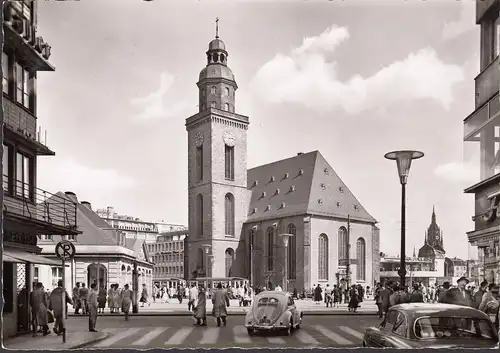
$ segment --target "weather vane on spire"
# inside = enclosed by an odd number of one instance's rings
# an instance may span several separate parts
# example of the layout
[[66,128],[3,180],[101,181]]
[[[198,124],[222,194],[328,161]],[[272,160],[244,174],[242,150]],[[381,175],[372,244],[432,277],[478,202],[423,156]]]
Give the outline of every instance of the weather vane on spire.
[[219,36],[218,33],[219,29],[218,25],[219,19],[220,18],[216,17],[216,22],[215,20],[216,24],[216,37],[218,40]]

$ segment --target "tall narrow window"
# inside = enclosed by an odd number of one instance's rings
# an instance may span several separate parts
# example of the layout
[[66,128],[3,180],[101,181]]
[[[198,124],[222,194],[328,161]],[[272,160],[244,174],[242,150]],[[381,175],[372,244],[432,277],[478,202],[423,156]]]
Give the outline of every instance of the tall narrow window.
[[234,179],[234,146],[231,146],[225,145],[225,179],[233,181]]
[[274,228],[270,226],[267,230],[266,234],[267,238],[266,240],[267,244],[267,269],[268,271],[272,271],[274,267]]
[[248,267],[247,274],[247,278],[251,280],[252,270],[252,258],[253,254],[252,252],[254,244],[254,240],[255,232],[252,228],[248,233],[248,238],[247,245],[248,243],[247,269]]
[[234,236],[235,234],[235,209],[234,196],[230,193],[229,193],[225,195],[225,232],[226,236]]
[[225,92],[228,97],[229,95],[230,97],[230,90],[227,86],[225,89]]
[[287,259],[288,263],[287,270],[289,279],[296,279],[296,253],[297,249],[296,246],[297,242],[296,235],[296,228],[294,224],[289,224],[287,228],[287,232],[288,234],[292,234],[294,235],[290,237],[288,245],[288,255]]
[[202,238],[203,234],[204,222],[204,213],[203,196],[202,194],[198,194],[196,200],[196,216],[197,222],[196,226],[197,230],[197,236]]
[[3,147],[3,189],[7,191],[8,189],[9,191],[9,146],[4,144]]
[[9,93],[9,79],[8,81],[9,73],[9,59],[8,55],[4,52],[2,52],[2,63],[3,83],[3,92],[7,94]]
[[28,109],[30,105],[29,98],[29,91],[28,87],[29,77],[29,73],[20,65],[16,63],[16,88],[17,86],[16,98],[18,103],[23,104]]
[[196,147],[196,180],[198,181],[202,181],[203,179],[203,166],[204,162],[203,155],[203,145]]
[[500,16],[497,16],[493,25],[493,31],[494,35],[493,38],[494,44],[493,42],[494,47],[493,54],[494,52],[494,57],[493,59],[500,55]]
[[358,280],[366,280],[366,244],[364,239],[359,237],[356,243],[356,253],[357,261],[356,278]]
[[339,265],[341,266],[345,266],[346,264],[342,262],[347,259],[347,248],[348,244],[347,233],[347,229],[344,227],[340,227],[338,231],[338,253]]
[[232,268],[234,257],[234,250],[231,248],[227,248],[225,252],[225,277],[231,277],[232,275]]
[[225,103],[224,106],[224,110],[229,112],[230,108],[229,104],[227,103]]
[[211,94],[216,94],[216,86],[212,86],[211,89]]
[[30,194],[31,185],[30,170],[31,164],[30,158],[20,153],[17,153],[16,164],[16,178],[17,182],[16,185],[17,192],[17,196],[29,198]]
[[322,234],[319,236],[318,243],[318,280],[328,280],[328,244],[328,238],[326,234]]

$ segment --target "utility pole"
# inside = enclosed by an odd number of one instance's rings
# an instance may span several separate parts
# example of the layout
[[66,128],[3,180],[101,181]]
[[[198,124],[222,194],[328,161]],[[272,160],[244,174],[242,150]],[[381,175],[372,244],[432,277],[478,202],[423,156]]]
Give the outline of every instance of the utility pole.
[[348,215],[347,222],[347,252],[346,256],[347,262],[346,268],[347,276],[347,288],[351,287],[350,286],[350,215]]

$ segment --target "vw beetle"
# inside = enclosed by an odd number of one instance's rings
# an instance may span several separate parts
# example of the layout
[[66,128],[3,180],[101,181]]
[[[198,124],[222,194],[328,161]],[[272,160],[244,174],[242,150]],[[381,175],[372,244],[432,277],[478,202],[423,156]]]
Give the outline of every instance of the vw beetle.
[[365,333],[363,341],[363,347],[383,348],[403,348],[407,349],[416,348],[493,348],[498,345],[498,335],[495,328],[487,314],[473,308],[449,304],[413,303],[394,305],[389,310],[381,326],[368,328]]
[[262,332],[279,331],[284,333],[290,335],[294,329],[299,329],[302,321],[303,313],[297,308],[291,295],[286,292],[264,291],[254,297],[252,308],[247,313],[245,319],[245,326],[250,336],[258,332]]

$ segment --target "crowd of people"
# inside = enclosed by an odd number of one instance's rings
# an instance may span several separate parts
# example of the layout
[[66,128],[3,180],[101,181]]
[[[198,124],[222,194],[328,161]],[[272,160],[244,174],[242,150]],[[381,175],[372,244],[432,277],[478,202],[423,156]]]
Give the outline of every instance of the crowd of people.
[[378,283],[375,292],[375,299],[378,309],[378,314],[380,318],[384,317],[390,307],[394,305],[406,303],[425,303],[423,302],[453,304],[458,305],[472,307],[486,313],[495,324],[498,330],[499,324],[499,312],[500,304],[499,285],[494,283],[490,283],[483,281],[477,289],[472,286],[468,286],[469,281],[466,277],[462,277],[457,280],[456,286],[451,286],[450,282],[445,282],[441,285],[435,284],[427,288],[421,283],[412,283],[411,287],[402,287],[398,282],[382,284]]

